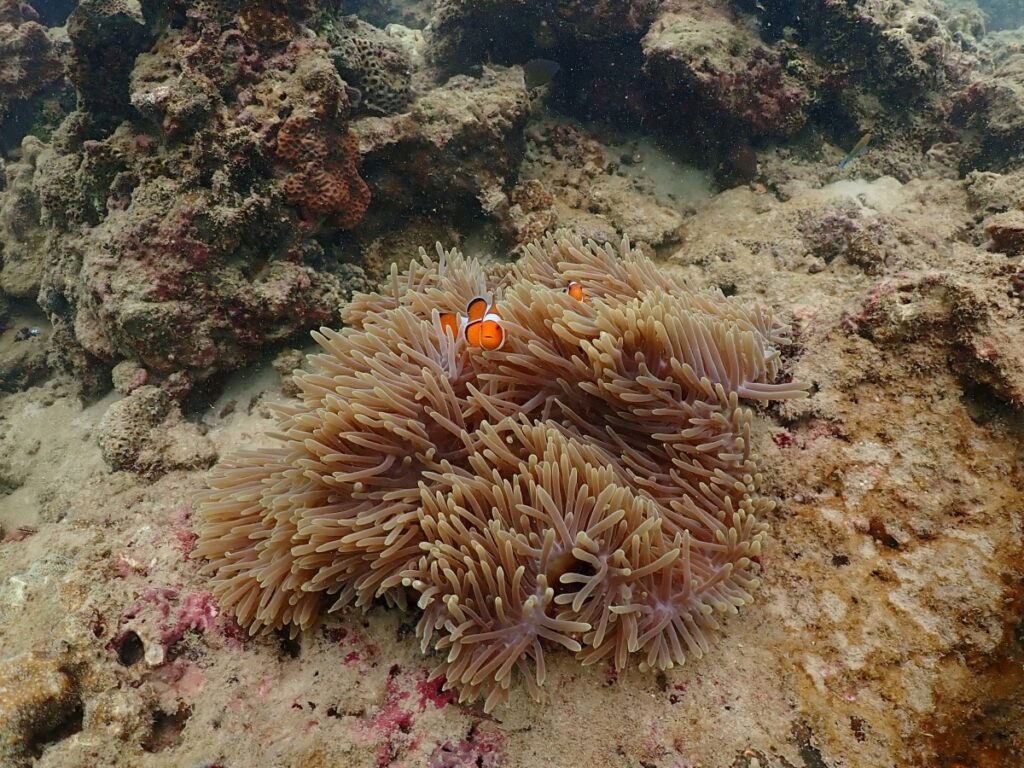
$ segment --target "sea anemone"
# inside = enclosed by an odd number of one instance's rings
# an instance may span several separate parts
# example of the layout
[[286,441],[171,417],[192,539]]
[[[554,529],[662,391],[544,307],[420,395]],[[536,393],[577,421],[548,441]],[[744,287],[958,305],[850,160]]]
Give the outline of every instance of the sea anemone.
[[[802,397],[805,385],[778,381],[781,331],[769,311],[711,292],[694,292],[623,241],[617,250],[562,232],[527,247],[524,257],[489,290],[487,270],[477,261],[439,247],[436,261],[423,252],[401,276],[396,269],[380,292],[356,296],[343,312],[345,328],[313,333],[323,352],[310,358],[312,372],[295,372],[299,401],[278,408],[273,447],[234,454],[214,468],[199,504],[199,553],[221,603],[253,634],[286,627],[293,634],[312,626],[319,614],[352,604],[366,608],[376,599],[422,611],[417,630],[423,649],[445,654],[435,671],[467,701],[483,697],[486,711],[505,700],[516,676],[536,696],[546,679],[545,652],[561,646],[587,664],[607,658],[620,669],[636,658],[642,668],[664,669],[706,652],[717,617],[751,602],[770,501],[759,495],[760,476],[750,450],[751,411],[739,401]],[[507,342],[497,351],[483,351],[444,331],[438,313],[458,310],[480,293],[491,297],[501,316]],[[573,280],[586,288],[584,301],[562,290]]]

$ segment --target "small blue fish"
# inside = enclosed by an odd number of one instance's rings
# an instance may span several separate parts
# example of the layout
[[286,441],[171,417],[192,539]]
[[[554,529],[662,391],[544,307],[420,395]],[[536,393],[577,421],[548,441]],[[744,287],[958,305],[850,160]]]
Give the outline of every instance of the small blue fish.
[[872,133],[867,131],[860,139],[849,153],[838,164],[838,169],[844,169],[854,160],[862,154],[865,150],[872,138]]

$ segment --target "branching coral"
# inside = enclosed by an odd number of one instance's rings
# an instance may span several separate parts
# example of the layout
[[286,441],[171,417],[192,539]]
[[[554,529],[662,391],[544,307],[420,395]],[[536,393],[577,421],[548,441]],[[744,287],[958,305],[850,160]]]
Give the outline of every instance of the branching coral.
[[[486,353],[444,333],[437,313],[461,307],[488,288],[482,265],[455,252],[422,257],[378,293],[359,295],[342,311],[347,328],[314,334],[324,352],[310,359],[315,371],[296,373],[300,401],[280,408],[276,447],[231,457],[214,470],[200,504],[200,552],[222,603],[255,633],[285,626],[294,633],[314,623],[325,595],[333,596],[328,611],[381,598],[404,607],[412,596],[423,613],[417,627],[423,648],[446,653],[436,672],[465,699],[484,698],[487,711],[505,699],[516,675],[535,695],[546,678],[545,652],[560,645],[588,664],[608,657],[620,669],[636,656],[642,667],[664,669],[706,652],[717,614],[732,613],[752,599],[768,501],[758,494],[760,478],[750,451],[750,411],[739,398],[765,400],[802,396],[806,387],[778,379],[780,331],[769,313],[714,293],[693,292],[624,242],[618,250],[559,234],[532,246],[493,292],[508,335],[503,349]],[[586,302],[560,290],[571,280],[586,285]]]

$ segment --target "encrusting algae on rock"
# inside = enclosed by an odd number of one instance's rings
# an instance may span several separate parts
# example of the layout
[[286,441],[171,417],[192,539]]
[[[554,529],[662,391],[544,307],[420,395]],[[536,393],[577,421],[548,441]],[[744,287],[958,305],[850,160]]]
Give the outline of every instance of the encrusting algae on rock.
[[[403,608],[414,601],[423,612],[417,628],[424,649],[447,654],[435,672],[467,700],[484,697],[487,711],[506,699],[515,671],[534,696],[545,681],[545,650],[560,644],[586,665],[608,657],[619,670],[635,657],[643,668],[665,669],[706,651],[717,617],[752,601],[770,501],[759,494],[760,476],[749,446],[752,412],[739,401],[803,397],[806,386],[779,380],[781,331],[769,312],[711,292],[693,292],[625,242],[616,250],[561,232],[533,245],[492,291],[481,263],[440,249],[436,262],[425,254],[378,293],[357,295],[342,313],[347,327],[313,334],[324,351],[310,358],[314,372],[295,372],[299,402],[278,407],[273,447],[235,453],[215,467],[199,505],[199,548],[220,603],[254,634],[286,627],[294,634],[313,625],[328,595],[328,612],[353,604],[366,608],[378,597]],[[507,337],[500,350],[483,351],[441,327],[440,313],[458,310],[479,295],[491,296]],[[563,290],[574,281],[585,288],[586,302]]]

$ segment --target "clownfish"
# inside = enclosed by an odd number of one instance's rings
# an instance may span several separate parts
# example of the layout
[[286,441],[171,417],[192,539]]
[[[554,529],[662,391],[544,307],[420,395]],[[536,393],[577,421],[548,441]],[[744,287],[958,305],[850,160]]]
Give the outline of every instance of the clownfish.
[[450,312],[440,312],[440,323],[443,330],[455,338],[461,332],[469,346],[476,347],[489,351],[501,349],[505,341],[505,333],[500,313],[485,297],[477,296],[468,302],[465,314]]
[[467,305],[466,312],[468,321],[464,330],[465,339],[470,346],[478,347],[487,351],[496,351],[503,347],[505,340],[505,333],[500,314],[493,304],[489,304],[487,299],[481,296],[476,296]]
[[[488,312],[488,302],[486,298],[482,296],[476,296],[468,302],[466,309],[466,314],[469,322],[481,321]],[[493,312],[493,305],[489,308]]]
[[571,280],[567,287],[563,289],[563,293],[567,294],[572,298],[578,301],[584,302],[588,301],[583,287],[581,283]]
[[470,345],[489,351],[495,351],[501,349],[505,342],[505,333],[500,315],[495,312],[488,312],[481,319],[469,322],[465,329],[465,338]]

